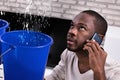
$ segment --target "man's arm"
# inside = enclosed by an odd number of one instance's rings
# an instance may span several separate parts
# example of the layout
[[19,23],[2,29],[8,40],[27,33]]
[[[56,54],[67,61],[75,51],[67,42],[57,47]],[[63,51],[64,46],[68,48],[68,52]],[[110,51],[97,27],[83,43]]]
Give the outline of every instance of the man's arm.
[[105,71],[97,71],[99,72],[94,72],[94,80],[106,80],[106,78]]

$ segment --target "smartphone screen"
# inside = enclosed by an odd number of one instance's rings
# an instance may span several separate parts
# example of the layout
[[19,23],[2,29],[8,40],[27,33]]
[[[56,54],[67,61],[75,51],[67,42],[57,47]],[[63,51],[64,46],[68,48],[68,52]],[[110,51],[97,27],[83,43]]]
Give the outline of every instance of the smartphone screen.
[[92,40],[96,40],[94,41],[98,42],[99,46],[102,42],[102,40],[100,36],[96,33],[95,33],[92,38]]

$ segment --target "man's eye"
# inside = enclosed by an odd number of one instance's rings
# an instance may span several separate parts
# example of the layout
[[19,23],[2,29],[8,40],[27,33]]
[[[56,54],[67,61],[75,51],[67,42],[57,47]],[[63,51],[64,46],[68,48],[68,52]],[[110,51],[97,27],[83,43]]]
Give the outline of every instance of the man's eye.
[[79,26],[79,30],[85,30],[85,27],[83,26]]

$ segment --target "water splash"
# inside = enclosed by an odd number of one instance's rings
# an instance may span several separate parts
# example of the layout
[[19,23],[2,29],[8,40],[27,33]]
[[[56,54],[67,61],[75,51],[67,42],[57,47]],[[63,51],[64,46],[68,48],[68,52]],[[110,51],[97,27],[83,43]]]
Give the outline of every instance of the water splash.
[[[51,10],[51,0],[39,0],[37,1],[41,1],[42,5],[41,4],[41,8],[37,8],[37,12],[39,13],[43,13],[41,15],[39,14],[37,15],[31,14],[31,8],[33,5],[33,0],[29,0],[28,6],[27,6],[23,16],[24,20],[22,20],[19,18],[18,22],[22,22],[23,28],[23,30],[27,30],[29,34],[29,30],[40,32],[44,29],[48,27],[49,23],[47,19],[48,18],[45,18],[48,11],[50,12]],[[22,36],[24,37],[21,37],[21,41],[23,41],[20,43],[23,43],[27,45],[29,45],[31,44],[27,42],[29,41],[24,41],[25,37],[26,38],[24,34]],[[31,41],[35,42],[35,43],[37,46],[40,42],[37,42],[37,44],[36,43],[35,41],[39,41],[36,39],[40,39],[36,37],[39,37],[35,35],[34,36],[33,40],[32,38]],[[20,14],[19,16],[21,16]]]
[[[25,20],[24,21],[22,24],[23,24],[23,30],[31,30],[41,32],[41,28],[46,28],[46,25],[50,25],[49,24],[46,18],[44,17],[48,16],[46,17],[51,17],[46,15],[51,12],[51,0],[38,0],[38,2],[41,2],[40,7],[39,7],[35,10],[37,10],[37,15],[34,15],[36,16],[31,15],[31,10],[30,10],[33,5],[32,2],[33,4],[33,0],[29,0],[28,6],[26,8],[24,15]],[[38,18],[37,16],[42,16]],[[28,14],[29,12],[29,16],[28,18]]]
[[0,12],[1,16],[6,14],[4,13],[6,12],[0,11]]

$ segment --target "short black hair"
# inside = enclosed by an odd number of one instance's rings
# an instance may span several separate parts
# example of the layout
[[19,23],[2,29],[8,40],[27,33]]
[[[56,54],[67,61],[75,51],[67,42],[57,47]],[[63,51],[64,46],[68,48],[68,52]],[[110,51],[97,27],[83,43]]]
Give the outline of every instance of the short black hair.
[[107,22],[104,17],[103,17],[98,13],[96,11],[90,10],[84,10],[86,11],[82,11],[82,13],[85,13],[90,15],[94,17],[95,18],[94,23],[94,25],[97,27],[95,29],[97,33],[104,35],[106,34],[107,29],[108,25]]

